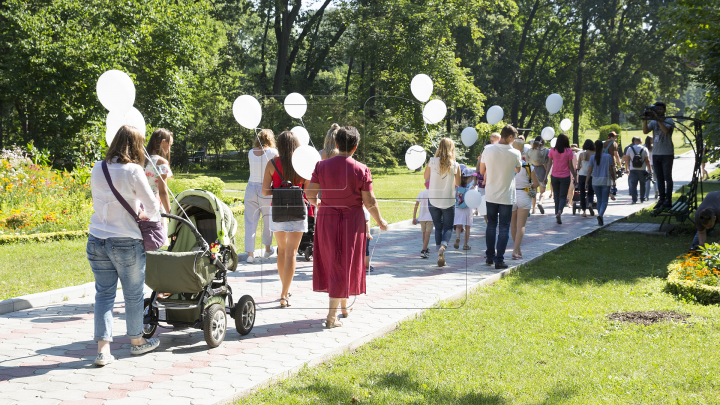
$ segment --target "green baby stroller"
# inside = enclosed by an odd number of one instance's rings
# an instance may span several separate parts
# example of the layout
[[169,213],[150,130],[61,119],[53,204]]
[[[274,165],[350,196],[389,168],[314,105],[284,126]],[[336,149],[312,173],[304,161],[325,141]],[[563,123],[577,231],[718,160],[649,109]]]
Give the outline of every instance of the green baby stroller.
[[[153,290],[151,297],[145,299],[143,337],[152,337],[161,322],[178,327],[191,327],[203,330],[208,346],[217,347],[223,342],[227,328],[227,313],[234,319],[237,331],[242,335],[247,335],[253,328],[256,311],[255,302],[250,295],[243,295],[237,303],[233,303],[232,290],[227,280],[227,271],[236,271],[238,262],[234,241],[237,225],[230,208],[210,192],[202,190],[186,190],[177,196],[169,214],[161,214],[168,219],[168,235],[171,242],[167,250],[147,251],[146,285]],[[165,318],[160,320],[161,308],[165,313]]]

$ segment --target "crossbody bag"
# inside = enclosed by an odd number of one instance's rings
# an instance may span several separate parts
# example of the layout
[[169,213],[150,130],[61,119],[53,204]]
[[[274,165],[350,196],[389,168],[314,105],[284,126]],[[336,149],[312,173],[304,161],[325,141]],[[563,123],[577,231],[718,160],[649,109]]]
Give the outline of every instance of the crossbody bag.
[[290,181],[286,181],[274,161],[274,159],[270,160],[281,179],[281,187],[272,189],[272,207],[271,211],[272,221],[278,223],[282,222],[301,221],[305,221],[307,214],[307,207],[303,198],[304,190],[303,188],[293,185]]
[[158,221],[145,221],[139,218],[138,214],[130,206],[124,198],[120,194],[114,186],[110,177],[106,161],[102,161],[102,169],[107,182],[111,190],[118,201],[135,220],[141,232],[143,240],[143,244],[146,251],[153,251],[158,249],[164,245],[166,240],[166,234],[162,222]]

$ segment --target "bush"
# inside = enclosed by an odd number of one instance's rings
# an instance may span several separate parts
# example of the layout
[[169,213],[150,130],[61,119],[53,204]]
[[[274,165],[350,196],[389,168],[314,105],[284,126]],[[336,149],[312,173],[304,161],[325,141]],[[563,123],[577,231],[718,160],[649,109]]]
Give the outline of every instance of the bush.
[[172,193],[176,195],[188,189],[200,189],[212,192],[214,194],[219,198],[223,200],[223,191],[225,188],[225,183],[220,179],[216,177],[199,176],[193,179],[172,179],[168,182],[168,186]]
[[16,243],[39,242],[57,241],[60,240],[85,238],[89,235],[87,230],[82,230],[80,231],[70,231],[60,232],[42,233],[27,235],[0,235],[0,245]]
[[610,132],[614,131],[618,136],[620,135],[622,130],[623,130],[621,126],[617,124],[613,124],[609,125],[603,126],[599,128],[599,139],[603,142],[607,140],[607,137]]
[[679,257],[680,261],[672,263],[668,268],[669,272],[666,288],[666,291],[680,295],[688,295],[693,297],[698,303],[705,304],[716,304],[720,303],[720,269],[720,246],[716,244],[709,244],[700,248],[700,255],[690,254]]

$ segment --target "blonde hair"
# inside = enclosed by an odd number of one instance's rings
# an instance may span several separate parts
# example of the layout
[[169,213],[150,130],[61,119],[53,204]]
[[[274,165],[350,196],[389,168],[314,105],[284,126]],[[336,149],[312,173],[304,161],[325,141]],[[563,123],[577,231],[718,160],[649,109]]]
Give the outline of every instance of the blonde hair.
[[254,148],[275,148],[276,146],[274,135],[273,131],[269,129],[262,129],[258,134],[256,139],[254,143]]
[[440,174],[445,174],[449,173],[451,169],[452,163],[455,159],[455,147],[454,143],[451,139],[447,138],[442,138],[439,143],[437,150],[435,154],[435,157],[439,158],[439,166]]
[[522,139],[518,138],[516,138],[513,143],[512,145],[513,147],[514,148],[522,153],[524,152],[524,142]]
[[338,154],[338,151],[336,147],[336,143],[335,136],[337,131],[340,127],[337,123],[333,123],[325,138],[323,152],[324,150],[327,159],[331,158]]
[[489,138],[492,144],[493,143],[497,143],[501,139],[501,135],[498,133],[496,132],[491,134]]

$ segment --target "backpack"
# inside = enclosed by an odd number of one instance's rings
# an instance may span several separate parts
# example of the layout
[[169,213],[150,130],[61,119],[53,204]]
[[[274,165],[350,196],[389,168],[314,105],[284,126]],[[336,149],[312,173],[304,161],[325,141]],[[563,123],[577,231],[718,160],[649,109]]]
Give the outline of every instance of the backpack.
[[634,154],[632,161],[632,167],[636,169],[640,169],[643,165],[642,151],[642,147],[640,153],[636,152],[636,151],[633,146],[629,147],[631,148]]
[[307,207],[303,198],[304,194],[303,188],[294,185],[289,181],[285,180],[273,159],[270,161],[281,179],[282,183],[280,188],[273,188],[272,193],[272,204],[271,211],[272,221],[277,222],[304,221],[307,215]]

